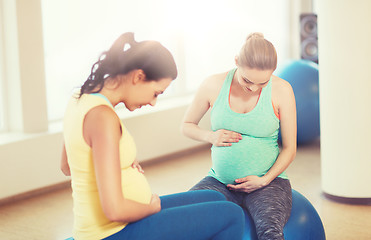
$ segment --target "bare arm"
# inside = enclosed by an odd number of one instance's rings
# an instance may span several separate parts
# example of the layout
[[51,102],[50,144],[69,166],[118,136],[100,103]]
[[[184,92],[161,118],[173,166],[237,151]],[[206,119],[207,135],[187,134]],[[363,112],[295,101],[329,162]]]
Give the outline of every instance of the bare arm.
[[210,143],[217,146],[231,146],[231,142],[237,142],[243,137],[238,133],[222,129],[215,131],[215,132],[210,130],[202,129],[198,125],[200,121],[204,116],[211,106],[212,103],[218,94],[220,89],[221,88],[215,87],[217,81],[213,78],[209,78],[204,81],[198,90],[195,96],[184,117],[183,122],[181,126],[181,130],[184,135],[188,137],[196,140]]
[[269,183],[284,171],[291,163],[296,156],[297,142],[296,135],[297,137],[296,105],[294,93],[292,88],[289,83],[285,82],[283,86],[279,91],[279,97],[278,106],[280,117],[280,124],[282,144],[282,149],[275,163],[267,173],[265,177]]
[[112,221],[129,222],[136,221],[153,214],[161,210],[161,205],[159,197],[153,194],[151,204],[143,204],[124,198],[122,191],[121,180],[121,170],[119,156],[119,141],[121,137],[120,123],[118,118],[114,111],[106,106],[98,106],[89,111],[84,120],[84,128],[83,132],[85,141],[92,147],[94,165],[98,189],[102,207],[106,217]]

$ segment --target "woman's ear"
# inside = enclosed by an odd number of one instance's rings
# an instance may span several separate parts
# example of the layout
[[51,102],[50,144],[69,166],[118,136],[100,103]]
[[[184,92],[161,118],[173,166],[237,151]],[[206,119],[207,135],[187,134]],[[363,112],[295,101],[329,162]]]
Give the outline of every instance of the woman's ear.
[[238,55],[236,55],[235,58],[235,63],[238,68]]
[[140,82],[141,82],[145,81],[146,77],[146,76],[143,70],[141,69],[137,69],[139,70],[135,70],[133,76],[133,83],[136,84]]

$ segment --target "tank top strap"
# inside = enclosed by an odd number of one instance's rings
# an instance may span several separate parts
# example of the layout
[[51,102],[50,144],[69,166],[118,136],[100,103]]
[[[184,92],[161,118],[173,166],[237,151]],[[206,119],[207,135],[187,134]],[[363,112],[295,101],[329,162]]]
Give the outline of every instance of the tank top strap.
[[255,107],[266,109],[266,110],[272,108],[272,101],[271,97],[272,87],[272,77],[271,77],[267,85],[263,88],[262,89],[259,99],[258,105]]
[[100,93],[90,93],[90,95],[97,96],[103,98],[105,101],[106,99],[107,104],[108,102],[109,104],[113,109],[113,106],[110,101],[109,101],[107,97]]
[[[214,101],[214,106],[218,105],[218,106],[222,105],[220,106],[226,105],[224,106],[229,106],[229,102],[228,102],[231,84],[236,70],[238,69],[236,67],[228,72],[226,76],[221,89],[215,102]],[[214,110],[214,107],[213,108]]]

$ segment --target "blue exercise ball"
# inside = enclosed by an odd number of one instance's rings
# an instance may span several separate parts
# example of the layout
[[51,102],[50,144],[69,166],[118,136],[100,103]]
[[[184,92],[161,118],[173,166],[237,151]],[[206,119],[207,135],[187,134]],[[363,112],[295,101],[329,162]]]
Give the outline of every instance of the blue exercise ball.
[[[295,190],[292,190],[292,208],[290,217],[284,228],[284,240],[326,240],[324,228],[321,220],[317,212],[313,206],[305,197]],[[257,240],[257,237],[254,223],[248,212],[245,211],[246,228],[244,233],[243,240]]]
[[291,60],[277,69],[275,75],[287,81],[291,84],[295,95],[297,111],[297,144],[305,144],[313,141],[319,138],[320,134],[320,123],[319,100],[319,85],[318,64],[308,60]]

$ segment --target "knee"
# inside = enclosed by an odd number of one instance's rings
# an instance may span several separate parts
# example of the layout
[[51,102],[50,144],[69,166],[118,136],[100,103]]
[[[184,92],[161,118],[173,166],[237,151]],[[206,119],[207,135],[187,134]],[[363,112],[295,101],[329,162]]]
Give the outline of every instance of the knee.
[[238,222],[243,225],[245,224],[245,217],[243,209],[238,205],[232,202],[228,201],[222,201],[224,202],[220,202],[220,207],[217,209],[220,209],[221,213],[220,213],[223,218],[227,218],[229,217],[231,221],[235,221]]
[[202,190],[198,190],[194,191],[194,194],[197,194],[203,196],[204,199],[210,201],[225,201],[226,199],[226,197],[221,193],[215,190],[204,189]]
[[226,197],[221,193],[215,190],[201,190],[199,191],[204,191],[206,195],[207,193],[212,199],[217,200],[226,200]]

